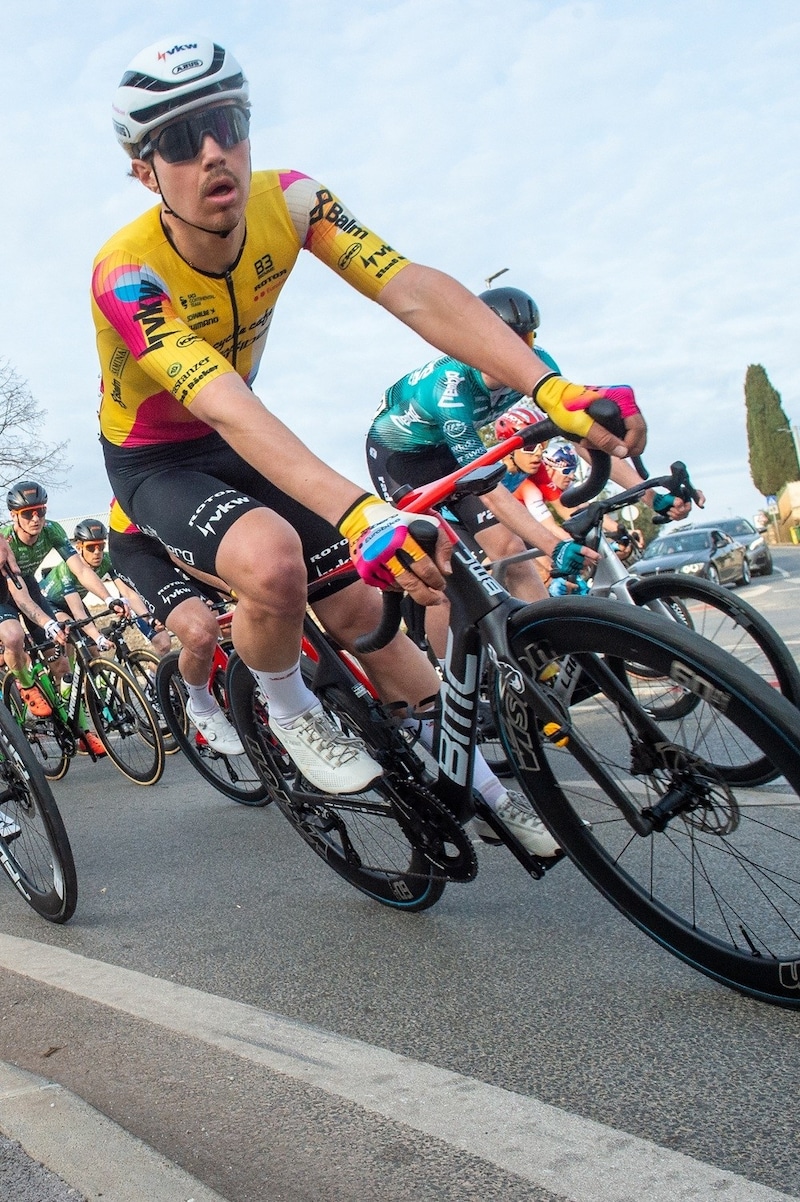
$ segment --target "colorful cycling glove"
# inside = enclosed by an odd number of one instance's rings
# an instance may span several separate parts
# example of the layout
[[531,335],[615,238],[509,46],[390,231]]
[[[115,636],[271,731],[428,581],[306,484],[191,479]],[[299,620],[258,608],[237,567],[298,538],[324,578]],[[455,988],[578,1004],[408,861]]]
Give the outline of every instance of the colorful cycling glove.
[[580,543],[569,540],[559,541],[551,556],[552,567],[551,576],[556,577],[565,577],[577,572],[584,566],[585,561]]
[[396,588],[396,578],[426,554],[409,532],[409,524],[420,522],[429,524],[436,531],[439,525],[435,518],[414,513],[404,513],[374,495],[365,494],[347,511],[338,524],[339,531],[349,541],[351,558],[359,574],[369,585],[386,590]]
[[623,420],[640,412],[632,388],[626,385],[600,386],[583,386],[570,383],[555,373],[550,373],[537,382],[531,394],[533,401],[546,411],[555,423],[566,432],[585,437],[593,421],[592,417],[583,411],[594,401],[600,399],[610,399],[618,405]]

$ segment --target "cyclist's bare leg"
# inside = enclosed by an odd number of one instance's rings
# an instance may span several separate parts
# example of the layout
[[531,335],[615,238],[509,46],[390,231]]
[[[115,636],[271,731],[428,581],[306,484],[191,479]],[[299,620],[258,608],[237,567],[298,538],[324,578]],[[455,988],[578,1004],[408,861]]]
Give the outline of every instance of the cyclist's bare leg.
[[24,647],[24,633],[20,622],[13,618],[0,622],[0,641],[3,645],[6,664],[11,671],[16,673],[28,667],[29,663],[28,657]]
[[[367,654],[358,653],[359,659],[382,700],[389,703],[403,700],[413,707],[438,693],[440,682],[436,672],[423,652],[404,634],[398,634],[386,647],[379,651]],[[357,636],[372,631],[381,623],[381,593],[359,581],[333,595],[315,603],[314,610],[325,628],[346,650],[354,652],[354,641]]]
[[[535,566],[535,559],[529,559],[516,564],[509,564],[506,570],[506,587],[512,595],[522,600],[531,602],[544,599],[549,595]],[[527,549],[522,540],[500,524],[481,531],[475,535],[477,542],[492,561],[519,554]]]
[[299,537],[286,521],[271,510],[260,508],[249,511],[236,521],[223,537],[217,553],[216,568],[219,575],[235,592],[237,599],[232,625],[232,638],[238,653],[251,669],[273,673],[292,667],[299,659],[303,620],[307,595],[307,576]]
[[182,601],[171,610],[167,619],[168,629],[173,632],[181,644],[178,660],[181,675],[185,683],[199,687],[208,684],[215,649],[219,635],[219,626],[211,610],[199,597],[194,596]]
[[[512,595],[526,601],[538,601],[548,596],[538,565],[542,559],[533,559],[509,566],[506,571],[505,586]],[[522,540],[502,526],[497,524],[475,535],[476,541],[486,553],[489,560],[502,559],[525,551],[526,547]],[[428,642],[435,656],[441,661],[445,657],[449,620],[449,604],[427,608],[425,616],[425,629]]]

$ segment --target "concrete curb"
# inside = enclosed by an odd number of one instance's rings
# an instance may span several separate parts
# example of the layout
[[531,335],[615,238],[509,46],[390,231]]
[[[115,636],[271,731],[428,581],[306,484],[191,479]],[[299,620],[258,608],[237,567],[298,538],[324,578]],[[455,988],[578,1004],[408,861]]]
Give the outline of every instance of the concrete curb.
[[103,1202],[224,1202],[223,1197],[208,1188],[61,1086],[0,1061],[0,1131],[19,1143],[31,1160],[31,1174],[39,1162],[91,1201],[102,1198]]

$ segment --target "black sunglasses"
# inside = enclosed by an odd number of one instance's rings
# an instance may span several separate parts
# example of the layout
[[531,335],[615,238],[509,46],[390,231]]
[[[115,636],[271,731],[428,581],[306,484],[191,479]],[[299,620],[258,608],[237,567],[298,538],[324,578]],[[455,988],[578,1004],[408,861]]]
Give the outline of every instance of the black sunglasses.
[[154,138],[140,147],[139,157],[144,158],[157,151],[166,163],[175,164],[192,160],[199,154],[205,135],[210,135],[222,150],[228,150],[245,140],[249,134],[249,110],[235,105],[221,105],[188,116],[166,127]]

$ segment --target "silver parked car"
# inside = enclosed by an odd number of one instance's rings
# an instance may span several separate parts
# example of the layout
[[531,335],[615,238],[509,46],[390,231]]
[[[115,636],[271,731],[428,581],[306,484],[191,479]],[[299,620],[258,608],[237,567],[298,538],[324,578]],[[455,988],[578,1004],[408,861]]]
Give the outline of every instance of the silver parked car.
[[696,529],[714,528],[722,531],[745,547],[751,571],[753,575],[770,575],[773,570],[773,562],[771,552],[763,534],[758,532],[750,521],[741,517],[735,517],[714,522],[702,521],[693,524]]

